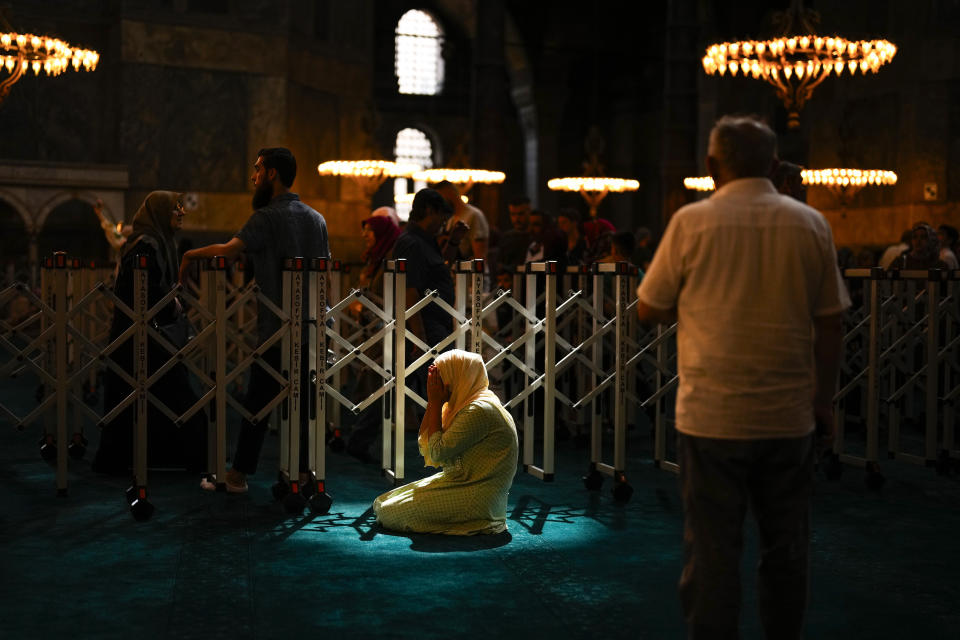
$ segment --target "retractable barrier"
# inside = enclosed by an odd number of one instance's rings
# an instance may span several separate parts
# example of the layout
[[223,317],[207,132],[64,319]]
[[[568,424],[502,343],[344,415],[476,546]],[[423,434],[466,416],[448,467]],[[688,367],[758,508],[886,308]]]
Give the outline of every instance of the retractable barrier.
[[[568,268],[571,284],[575,275],[579,290],[568,289],[565,299],[557,306],[557,317],[573,319],[572,330],[566,336],[559,330],[556,345],[559,356],[556,365],[556,375],[561,376],[569,372],[568,394],[556,392],[559,402],[575,410],[590,409],[590,463],[583,481],[587,489],[600,489],[605,474],[615,479],[614,495],[623,501],[628,500],[633,491],[625,476],[626,458],[627,413],[632,403],[628,403],[628,392],[633,381],[633,372],[627,368],[631,312],[636,306],[630,304],[632,284],[636,279],[636,269],[631,270],[627,263],[593,264],[593,277],[588,279],[586,269]],[[604,405],[612,407],[613,445],[613,460],[611,465],[603,460]],[[574,375],[586,369],[590,375]],[[605,394],[610,400],[602,403]],[[605,286],[612,279],[612,287]],[[612,290],[612,298],[605,294]]]
[[[407,265],[404,259],[386,261],[384,284],[391,292],[384,296],[393,300],[393,363],[395,371],[392,393],[392,433],[388,433],[388,424],[384,421],[382,461],[384,475],[397,484],[405,477],[404,455],[406,399],[408,398],[424,409],[427,403],[414,386],[416,377],[432,359],[451,346],[464,349],[469,334],[472,351],[479,352],[481,348],[481,335],[483,260],[460,262],[455,267],[458,288],[453,307],[441,298],[438,291],[428,289],[423,298],[407,307]],[[435,304],[452,318],[452,331],[435,344],[428,344],[407,327],[412,318],[423,311],[429,304]],[[412,358],[408,364],[408,354]]]
[[[847,269],[844,274],[855,303],[845,316],[844,348],[840,388],[835,398],[838,429],[831,458],[826,467],[828,477],[838,478],[842,471],[841,463],[864,467],[868,486],[875,489],[884,485],[885,477],[880,471],[881,429],[886,426],[886,457],[937,468],[941,474],[960,470],[954,445],[956,417],[953,407],[958,395],[958,329],[960,322],[957,300],[957,273],[938,270],[887,272],[876,269]],[[864,432],[864,445],[857,451],[849,436],[850,428]]]
[[[205,414],[208,481],[225,490],[227,409],[252,423],[273,420],[280,433],[280,472],[273,494],[290,512],[328,510],[333,500],[327,492],[325,446],[342,447],[336,411],[373,412],[382,437],[381,464],[384,475],[395,484],[405,479],[406,408],[427,405],[416,380],[435,356],[452,346],[482,354],[492,385],[500,389],[506,408],[518,417],[524,471],[547,482],[555,477],[557,437],[571,424],[577,443],[590,445],[585,486],[595,488],[612,475],[617,499],[628,499],[632,489],[626,480],[627,433],[637,411],[646,410],[654,425],[653,463],[676,472],[670,449],[672,434],[670,400],[676,389],[676,326],[657,326],[645,332],[635,320],[637,272],[623,262],[559,271],[555,262],[530,263],[514,274],[512,289],[483,293],[483,261],[461,262],[454,267],[455,295],[451,305],[431,289],[419,300],[407,300],[407,264],[402,259],[385,263],[382,291],[353,289],[340,295],[345,267],[326,258],[292,257],[282,264],[282,304],[277,306],[221,257],[203,265],[196,284],[176,287],[150,305],[146,257],[137,257],[131,307],[110,290],[108,270],[57,254],[44,261],[39,296],[20,283],[0,291],[0,309],[18,301],[33,311],[0,322],[0,376],[36,386],[36,406],[21,415],[0,399],[0,416],[21,430],[36,422],[42,427],[41,454],[56,466],[57,492],[66,496],[68,457],[83,457],[85,425],[105,426],[128,412],[133,415],[133,483],[127,495],[135,518],[149,519],[147,447],[148,407],[180,426]],[[885,441],[887,457],[933,466],[943,474],[958,471],[955,404],[960,396],[960,272],[890,272],[868,268],[844,273],[856,304],[845,316],[841,381],[835,398],[839,428],[826,471],[835,478],[845,464],[864,467],[871,487],[884,483],[879,466]],[[433,303],[451,317],[450,332],[431,345],[410,330],[411,320]],[[197,330],[183,346],[173,344],[157,319],[174,304],[182,304]],[[244,382],[255,366],[279,389],[261,408],[244,408]],[[185,368],[199,392],[195,400],[177,403],[157,386],[176,366]],[[99,411],[100,377],[113,375],[130,389]],[[273,331],[262,343],[255,339],[256,306],[261,314],[270,314]],[[108,328],[114,315],[125,325],[112,339]],[[301,424],[307,437],[301,445]]]
[[937,359],[941,364],[943,375],[941,380],[942,396],[940,405],[942,418],[942,443],[937,460],[937,471],[943,474],[953,471],[960,471],[960,450],[956,449],[957,404],[960,399],[960,345],[960,270],[950,271],[947,282],[946,295],[941,299],[939,311],[942,319],[940,339],[936,354]]
[[[886,272],[879,268],[847,270],[845,276],[853,304],[845,314],[839,389],[834,398],[836,421],[836,431],[832,455],[825,455],[822,461],[828,478],[838,479],[842,471],[841,463],[864,467],[873,484],[884,482],[879,470],[879,341],[881,310],[885,305],[896,304],[896,300],[890,296]],[[860,455],[851,452],[847,432],[853,426],[864,433],[864,444]]]

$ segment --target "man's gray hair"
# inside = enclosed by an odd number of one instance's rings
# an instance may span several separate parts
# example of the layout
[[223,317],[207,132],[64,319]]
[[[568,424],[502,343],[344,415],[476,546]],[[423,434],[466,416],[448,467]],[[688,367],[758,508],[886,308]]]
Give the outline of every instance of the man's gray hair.
[[715,124],[710,135],[709,153],[735,178],[752,177],[768,177],[776,151],[776,135],[767,124],[752,116],[723,116]]

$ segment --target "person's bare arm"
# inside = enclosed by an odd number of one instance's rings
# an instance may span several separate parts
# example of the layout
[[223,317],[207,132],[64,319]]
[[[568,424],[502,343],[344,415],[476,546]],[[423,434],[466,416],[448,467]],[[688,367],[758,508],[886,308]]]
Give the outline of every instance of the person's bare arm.
[[814,348],[816,387],[814,399],[814,412],[821,438],[824,444],[831,444],[835,428],[833,406],[833,398],[836,391],[841,359],[843,333],[842,314],[814,317]]
[[445,262],[450,263],[458,259],[459,253],[459,247],[463,238],[469,231],[469,227],[462,221],[456,221],[447,235],[445,240],[441,239],[438,245],[442,247],[441,254]]
[[242,253],[245,247],[244,242],[237,237],[233,237],[228,243],[210,245],[189,250],[184,253],[179,271],[179,281],[182,282],[185,273],[188,268],[191,261],[199,259],[209,258],[217,256],[224,256],[230,259],[234,259]]
[[110,224],[104,215],[103,210],[104,206],[102,200],[98,199],[94,205],[93,209],[101,224]]
[[677,320],[677,312],[676,308],[670,309],[662,309],[651,307],[640,300],[637,300],[636,306],[638,317],[641,323],[646,325],[657,324],[674,324]]
[[472,241],[471,242],[474,259],[481,259],[486,260],[488,253],[488,239],[477,239]]

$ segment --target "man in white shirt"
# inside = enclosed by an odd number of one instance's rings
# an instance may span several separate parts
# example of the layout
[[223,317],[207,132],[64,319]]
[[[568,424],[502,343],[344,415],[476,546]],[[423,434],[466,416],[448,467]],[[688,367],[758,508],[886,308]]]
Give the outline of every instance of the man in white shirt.
[[480,209],[462,201],[460,196],[459,189],[451,182],[445,180],[436,184],[434,189],[439,192],[453,209],[453,214],[448,221],[446,227],[447,233],[451,232],[458,222],[463,222],[469,229],[459,244],[459,260],[480,259],[487,259],[489,236],[489,226],[484,214]]
[[751,118],[724,117],[718,121],[710,135],[707,166],[718,188],[711,198],[683,207],[674,214],[638,291],[638,314],[644,322],[677,322],[679,388],[676,403],[677,444],[685,518],[685,564],[679,587],[690,638],[738,638],[740,558],[744,517],[749,504],[758,523],[760,547],[758,584],[760,613],[767,637],[800,638],[806,604],[810,505],[816,424],[828,438],[833,436],[833,406],[842,340],[841,314],[850,303],[837,266],[831,228],[821,213],[775,190],[768,177],[776,150],[776,136],[768,126]]

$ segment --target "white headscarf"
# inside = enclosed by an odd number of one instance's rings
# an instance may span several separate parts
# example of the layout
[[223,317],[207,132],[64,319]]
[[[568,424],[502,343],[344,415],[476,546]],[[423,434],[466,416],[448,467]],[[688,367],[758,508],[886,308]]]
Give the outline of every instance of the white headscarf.
[[[441,426],[444,431],[448,429],[459,412],[468,405],[479,400],[487,400],[507,415],[498,397],[488,387],[488,379],[483,359],[479,354],[458,350],[452,350],[440,354],[434,361],[444,383],[450,390],[450,397],[441,410]],[[428,440],[424,434],[417,438],[427,466],[437,466],[429,456]]]

